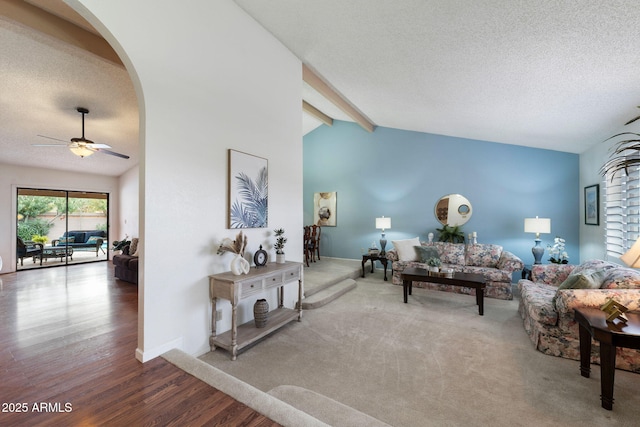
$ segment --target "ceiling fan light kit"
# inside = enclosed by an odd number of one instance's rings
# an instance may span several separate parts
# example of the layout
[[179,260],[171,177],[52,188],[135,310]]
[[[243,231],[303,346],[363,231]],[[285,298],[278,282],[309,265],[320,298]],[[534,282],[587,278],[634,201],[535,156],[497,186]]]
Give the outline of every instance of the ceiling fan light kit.
[[[106,144],[98,144],[85,138],[85,132],[84,119],[85,115],[89,113],[89,110],[83,107],[78,107],[77,111],[82,114],[82,136],[79,138],[71,138],[71,142],[66,145],[72,153],[82,158],[87,157],[96,152],[100,152],[129,160],[129,156],[109,150],[110,146]],[[59,146],[63,144],[33,144],[39,146]],[[45,138],[57,140],[57,139],[41,135],[37,135]]]
[[94,151],[82,145],[77,145],[79,146],[69,146],[70,151],[74,154],[78,156],[83,158],[91,155],[95,152]]

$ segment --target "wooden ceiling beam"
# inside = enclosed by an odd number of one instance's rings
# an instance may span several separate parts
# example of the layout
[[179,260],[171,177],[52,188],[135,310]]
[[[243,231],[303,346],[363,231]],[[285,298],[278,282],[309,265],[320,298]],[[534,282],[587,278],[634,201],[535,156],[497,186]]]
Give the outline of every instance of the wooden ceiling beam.
[[316,108],[310,104],[303,100],[303,111],[327,125],[332,127],[333,123],[333,119]]
[[343,97],[332,88],[305,64],[303,64],[303,81],[310,85],[314,89],[339,108],[346,114],[367,131],[372,132],[375,130],[375,125],[369,121],[366,117],[355,108]]
[[51,13],[20,0],[0,0],[0,15],[4,16],[14,21],[57,39],[92,53],[119,66],[124,67],[123,63],[110,45],[101,37]]

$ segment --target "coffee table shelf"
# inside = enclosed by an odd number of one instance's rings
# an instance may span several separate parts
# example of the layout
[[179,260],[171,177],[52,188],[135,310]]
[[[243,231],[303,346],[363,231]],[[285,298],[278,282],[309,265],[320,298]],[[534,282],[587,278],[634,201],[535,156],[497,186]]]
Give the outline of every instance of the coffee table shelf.
[[428,270],[421,268],[409,267],[404,270],[401,275],[403,282],[404,303],[408,303],[408,297],[412,292],[413,281],[427,282],[466,287],[472,288],[476,290],[476,302],[478,306],[479,315],[483,315],[484,311],[484,292],[486,288],[486,280],[484,276],[480,274],[455,272],[452,277],[448,277],[432,275]]

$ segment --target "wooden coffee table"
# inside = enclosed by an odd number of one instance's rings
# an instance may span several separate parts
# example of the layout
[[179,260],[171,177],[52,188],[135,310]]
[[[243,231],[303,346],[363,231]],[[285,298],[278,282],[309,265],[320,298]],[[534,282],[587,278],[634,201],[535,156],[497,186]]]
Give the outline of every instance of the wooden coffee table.
[[421,268],[409,267],[404,270],[401,275],[403,282],[404,303],[407,303],[408,295],[412,295],[412,285],[413,281],[427,282],[466,287],[472,288],[476,290],[476,302],[478,306],[479,315],[483,315],[484,309],[484,291],[486,288],[486,280],[484,276],[480,274],[470,273],[454,273],[452,278],[436,276],[431,276],[426,269]]
[[579,325],[580,347],[580,370],[583,377],[590,378],[591,337],[600,342],[601,395],[601,405],[604,409],[612,410],[613,400],[613,392],[616,356],[616,347],[622,347],[636,349],[640,349],[640,312],[630,312],[624,313],[629,321],[625,324],[619,321],[611,322],[606,321],[607,313],[595,308],[575,308],[574,318]]

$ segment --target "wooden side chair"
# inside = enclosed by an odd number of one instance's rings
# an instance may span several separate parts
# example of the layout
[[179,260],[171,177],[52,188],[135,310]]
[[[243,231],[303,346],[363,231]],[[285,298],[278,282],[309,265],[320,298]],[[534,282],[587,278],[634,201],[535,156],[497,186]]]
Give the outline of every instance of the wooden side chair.
[[313,248],[315,252],[314,257],[315,259],[315,255],[317,255],[317,259],[320,260],[320,242],[322,227],[317,225],[312,225],[311,237],[313,241]]
[[311,226],[304,226],[304,237],[303,248],[305,260],[307,267],[309,267],[309,261],[315,262],[314,255],[314,247],[315,243],[312,237],[312,231]]

